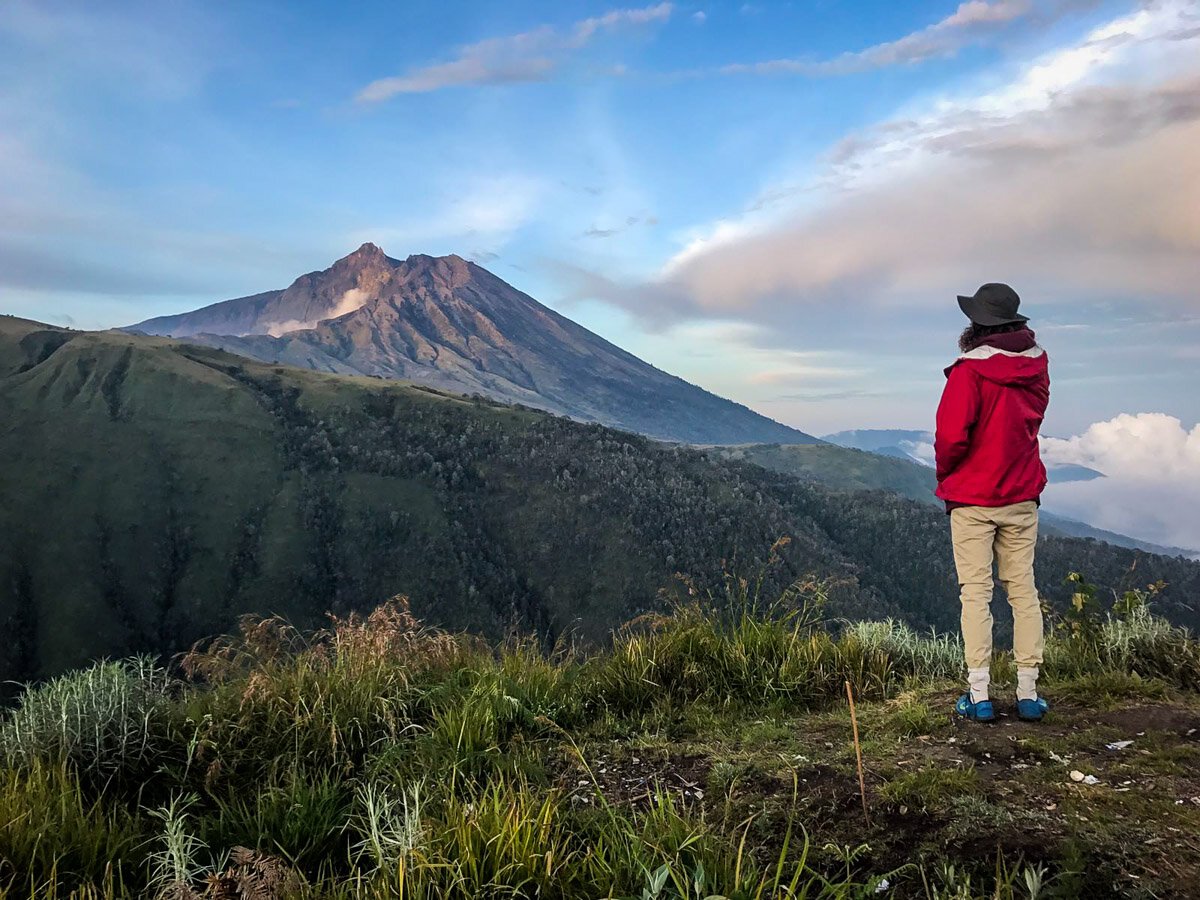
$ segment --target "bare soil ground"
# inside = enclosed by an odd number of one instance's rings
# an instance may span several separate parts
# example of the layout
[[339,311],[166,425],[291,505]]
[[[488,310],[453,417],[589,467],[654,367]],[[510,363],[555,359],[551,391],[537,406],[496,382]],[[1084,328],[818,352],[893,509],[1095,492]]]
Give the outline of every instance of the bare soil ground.
[[995,871],[998,857],[1004,866],[1041,865],[1060,896],[1200,897],[1200,707],[1194,698],[1107,698],[1099,709],[1069,697],[1057,702],[1043,723],[1025,723],[998,701],[999,720],[991,726],[962,721],[949,712],[956,694],[948,689],[859,707],[869,819],[862,808],[848,713],[844,710],[746,720],[731,712],[727,720],[663,728],[663,734],[627,742],[606,740],[565,752],[550,771],[575,805],[646,805],[661,791],[728,823],[747,822],[758,853],[768,857],[782,845],[789,815],[794,813],[809,835],[811,853],[837,859],[841,849],[867,845],[856,862],[879,872],[917,862],[936,865],[943,861]]

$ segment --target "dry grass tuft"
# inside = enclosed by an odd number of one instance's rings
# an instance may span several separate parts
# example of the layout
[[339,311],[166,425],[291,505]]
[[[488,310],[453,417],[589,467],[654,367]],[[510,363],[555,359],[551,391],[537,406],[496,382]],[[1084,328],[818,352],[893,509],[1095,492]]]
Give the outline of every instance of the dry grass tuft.
[[256,669],[300,655],[309,645],[300,631],[279,616],[265,617],[246,615],[239,618],[237,634],[218,637],[203,647],[200,641],[180,658],[180,667],[190,680],[217,684],[244,676]]
[[239,634],[216,638],[206,646],[196,644],[179,662],[188,679],[216,684],[246,678],[245,697],[250,700],[267,690],[274,667],[296,660],[311,664],[315,669],[373,668],[381,664],[404,667],[410,674],[444,667],[457,661],[463,648],[457,636],[423,624],[411,611],[408,597],[397,594],[364,616],[354,611],[344,618],[329,614],[331,626],[308,637],[280,617],[243,616],[239,621]]
[[462,646],[455,636],[424,624],[411,613],[409,598],[397,595],[377,607],[364,617],[355,612],[344,618],[330,615],[331,627],[317,636],[317,643],[311,651],[336,660],[361,664],[383,661],[405,665],[411,672],[442,668],[456,662]]
[[230,864],[222,873],[210,876],[202,897],[206,900],[278,900],[293,893],[300,888],[302,880],[296,871],[279,858],[243,847],[234,847],[230,855]]

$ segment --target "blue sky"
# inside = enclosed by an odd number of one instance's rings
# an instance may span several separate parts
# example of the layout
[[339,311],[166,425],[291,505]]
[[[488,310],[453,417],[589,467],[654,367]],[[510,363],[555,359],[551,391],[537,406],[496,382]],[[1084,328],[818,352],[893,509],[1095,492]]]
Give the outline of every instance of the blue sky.
[[1187,433],[1200,417],[1200,153],[1200,10],[1196,1],[980,0],[969,2],[608,3],[465,3],[67,2],[18,0],[0,5],[0,311],[83,328],[109,327],[288,284],[371,239],[392,255],[457,252],[659,366],[814,434],[850,427],[928,427],[962,319],[953,298],[988,280],[1009,280],[1021,293],[1052,361],[1055,389],[1047,430],[1065,437],[1121,414],[1166,413]]

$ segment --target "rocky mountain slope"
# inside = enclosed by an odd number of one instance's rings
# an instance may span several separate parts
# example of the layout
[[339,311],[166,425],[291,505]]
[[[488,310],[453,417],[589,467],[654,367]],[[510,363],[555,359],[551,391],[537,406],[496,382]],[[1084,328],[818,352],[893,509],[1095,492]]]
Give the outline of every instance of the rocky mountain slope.
[[522,293],[483,268],[457,256],[392,259],[373,244],[366,244],[328,269],[304,275],[286,289],[222,302],[190,313],[147,320],[129,329],[149,334],[175,336],[258,359],[329,372],[403,379],[457,392],[524,404],[584,421],[592,421],[666,440],[717,444],[749,442],[810,443],[816,439],[655,368]]

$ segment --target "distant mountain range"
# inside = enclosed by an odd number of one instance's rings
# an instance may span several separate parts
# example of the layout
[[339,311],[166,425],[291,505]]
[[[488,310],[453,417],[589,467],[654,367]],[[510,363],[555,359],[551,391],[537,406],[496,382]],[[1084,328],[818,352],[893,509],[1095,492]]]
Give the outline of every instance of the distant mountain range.
[[[822,439],[826,444],[810,447],[762,446],[729,448],[727,456],[745,459],[778,471],[820,481],[842,489],[879,489],[890,490],[926,503],[939,504],[933,492],[936,486],[932,460],[933,433],[927,431],[891,429],[861,429],[825,435]],[[1125,547],[1172,556],[1198,557],[1195,550],[1158,544],[1103,529],[1042,509],[1041,520],[1044,533],[1094,539]],[[1093,480],[1106,477],[1096,469],[1074,464],[1047,464],[1050,483]],[[850,456],[821,451],[823,447],[859,452]]]
[[[926,466],[933,467],[933,448],[934,434],[928,431],[893,429],[861,429],[844,431],[823,436],[822,440],[844,447],[853,448],[902,459],[910,460]],[[1047,475],[1050,483],[1062,483],[1074,481],[1086,481],[1105,477],[1101,471],[1077,464],[1047,463]]]
[[592,421],[670,441],[711,444],[747,442],[814,443],[816,439],[658,369],[534,300],[483,268],[457,256],[392,258],[369,242],[324,270],[300,276],[287,288],[224,301],[191,312],[146,320],[126,330],[185,339],[260,360],[333,373],[403,379],[442,389],[523,404],[584,421]]

